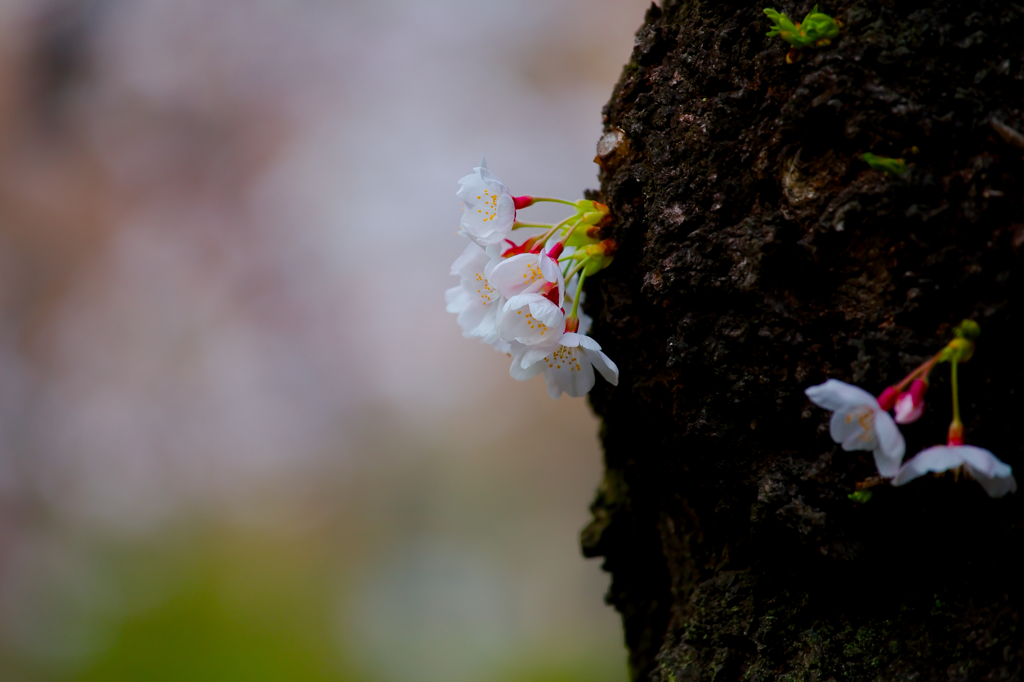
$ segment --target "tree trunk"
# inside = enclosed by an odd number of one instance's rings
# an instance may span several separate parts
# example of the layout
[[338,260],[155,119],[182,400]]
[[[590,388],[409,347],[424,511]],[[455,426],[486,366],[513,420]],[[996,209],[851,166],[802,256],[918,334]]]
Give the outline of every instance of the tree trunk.
[[[618,387],[599,382],[590,399],[603,424],[607,473],[581,541],[586,556],[604,556],[613,580],[607,598],[622,614],[634,680],[1020,680],[1024,663],[1024,625],[1020,621],[1024,564],[1014,554],[1024,543],[1024,492],[991,500],[975,482],[927,476],[902,487],[878,486],[865,504],[847,497],[875,471],[870,452],[845,452],[828,437],[828,412],[811,405],[803,390],[832,376],[878,394],[948,343],[959,320],[972,317],[982,328],[974,358],[959,369],[966,438],[1024,472],[1019,385],[1024,374],[1024,270],[1023,8],[1010,2],[845,1],[819,8],[844,23],[840,37],[789,65],[783,40],[769,37],[763,6],[731,1],[668,0],[648,12],[632,57],[605,110],[606,134],[599,145],[602,198],[616,219],[608,232],[621,244],[613,266],[587,282],[595,336],[622,370]],[[908,455],[944,441],[951,414],[948,364],[934,371],[924,418],[903,428]],[[897,176],[870,169],[859,155],[865,152],[906,159],[910,170]],[[810,0],[775,7],[797,21],[811,9]]]

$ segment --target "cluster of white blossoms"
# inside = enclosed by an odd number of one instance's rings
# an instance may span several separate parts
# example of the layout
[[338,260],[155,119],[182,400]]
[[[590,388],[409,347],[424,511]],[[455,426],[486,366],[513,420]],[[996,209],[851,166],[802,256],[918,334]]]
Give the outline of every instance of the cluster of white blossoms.
[[[587,200],[573,202],[542,197],[516,196],[482,163],[459,181],[458,197],[464,202],[459,234],[470,242],[452,265],[451,274],[460,277],[460,283],[446,291],[447,311],[455,314],[464,336],[481,340],[512,358],[510,374],[519,381],[543,373],[551,397],[556,399],[564,392],[576,398],[585,395],[595,384],[595,369],[611,384],[618,385],[618,368],[587,333],[592,320],[580,310],[583,281],[610,264],[616,247],[613,241],[601,238],[600,226],[609,212],[603,204]],[[517,211],[539,202],[552,202],[571,206],[575,213],[557,224],[526,223],[517,221]],[[526,237],[518,244],[512,239],[514,233]]]
[[[969,360],[974,350],[973,340],[980,332],[976,323],[966,319],[956,330],[957,337],[941,351],[912,372],[901,382],[888,388],[877,398],[861,388],[833,379],[804,391],[809,399],[820,407],[833,411],[830,426],[830,436],[846,450],[864,450],[872,452],[880,478],[858,485],[860,491],[887,479],[894,486],[900,486],[929,473],[953,472],[954,476],[964,473],[978,482],[991,497],[1001,497],[1017,489],[1011,468],[986,449],[964,444],[962,423],[959,412],[957,365]],[[923,413],[928,376],[935,365],[942,362],[950,362],[953,397],[953,420],[948,429],[946,445],[929,446],[904,463],[905,441],[897,425],[915,422]],[[895,419],[888,414],[894,410]]]

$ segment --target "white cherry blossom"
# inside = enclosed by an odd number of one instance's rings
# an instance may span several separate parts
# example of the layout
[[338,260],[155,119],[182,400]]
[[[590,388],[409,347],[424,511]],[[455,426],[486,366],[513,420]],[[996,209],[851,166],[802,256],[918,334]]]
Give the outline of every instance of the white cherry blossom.
[[549,394],[555,400],[564,392],[573,397],[581,397],[591,390],[595,382],[594,368],[612,385],[618,385],[618,367],[601,350],[600,345],[589,337],[576,333],[569,332],[561,335],[557,342],[546,346],[528,346],[513,343],[513,361],[509,373],[520,381],[544,372]]
[[498,317],[498,331],[500,338],[510,342],[516,341],[528,346],[549,343],[558,337],[565,328],[565,315],[561,308],[553,303],[546,296],[536,293],[517,295],[507,301]]
[[970,445],[939,445],[927,448],[906,462],[891,481],[892,486],[900,486],[928,473],[936,473],[956,469],[963,466],[967,471],[985,490],[990,497],[997,498],[1016,491],[1017,485],[1010,466],[1000,460],[988,450]]
[[829,379],[822,384],[808,388],[805,393],[810,400],[820,407],[834,412],[830,424],[830,435],[835,442],[840,444],[844,450],[869,450],[873,452],[875,463],[880,475],[887,478],[897,474],[905,452],[905,442],[897,426],[886,410],[881,407],[875,397],[861,388],[833,379]]
[[474,169],[474,173],[467,175],[459,180],[460,188],[456,194],[465,204],[460,224],[461,228],[460,232],[481,246],[486,247],[502,244],[511,232],[516,216],[515,200],[508,188],[492,173],[487,169],[482,161],[481,166]]
[[556,284],[558,288],[557,300],[561,301],[565,295],[565,285],[562,271],[556,260],[545,253],[519,254],[503,260],[496,265],[490,274],[490,282],[506,300],[519,295],[538,292],[548,284]]
[[469,338],[480,338],[487,343],[494,343],[499,340],[497,324],[497,315],[504,305],[505,300],[490,283],[489,275],[497,263],[481,247],[474,243],[470,243],[452,266],[451,274],[459,276],[461,280],[460,284],[447,290],[445,294],[447,312],[458,314],[457,320],[465,336]]

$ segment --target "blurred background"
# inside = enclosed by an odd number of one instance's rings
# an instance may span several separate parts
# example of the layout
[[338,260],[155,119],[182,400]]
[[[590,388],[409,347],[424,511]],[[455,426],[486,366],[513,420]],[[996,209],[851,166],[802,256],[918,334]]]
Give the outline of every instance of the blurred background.
[[[595,185],[594,146],[601,132],[600,110],[630,52],[647,0],[11,0],[0,0],[0,681],[348,680],[374,682],[617,682],[627,679],[619,618],[602,600],[608,578],[578,554],[578,534],[602,472],[596,422],[584,400],[549,400],[542,379],[511,381],[506,357],[463,337],[443,301],[450,264],[461,251],[455,183],[487,153],[490,166],[515,192],[574,198]],[[529,218],[562,217],[535,207]]]

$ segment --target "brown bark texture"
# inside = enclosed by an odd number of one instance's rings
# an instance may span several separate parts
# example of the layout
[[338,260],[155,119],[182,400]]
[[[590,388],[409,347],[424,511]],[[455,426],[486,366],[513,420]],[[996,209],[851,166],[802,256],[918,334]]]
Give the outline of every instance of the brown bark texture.
[[[841,36],[790,66],[784,41],[768,37],[763,5],[732,1],[667,0],[649,10],[630,61],[605,110],[606,134],[599,145],[601,189],[591,194],[609,204],[615,221],[607,230],[620,246],[614,265],[587,282],[588,310],[595,314],[594,336],[622,369],[618,387],[599,382],[590,399],[602,422],[607,471],[581,539],[585,556],[602,556],[613,580],[606,599],[622,613],[634,680],[1021,680],[1023,676],[1024,491],[994,501],[975,482],[926,476],[903,487],[878,486],[867,504],[848,499],[858,482],[876,473],[869,452],[845,452],[828,437],[828,412],[811,405],[803,390],[832,376],[878,394],[946,344],[960,319],[974,318],[983,330],[974,357],[960,368],[966,442],[987,448],[1024,475],[1022,399],[1024,311],[1024,7],[1008,1],[842,0],[819,8],[843,22]],[[903,428],[908,456],[944,440],[951,413],[948,364],[934,371],[924,418]],[[865,152],[906,159],[910,170],[898,176],[870,169],[858,156]],[[798,22],[813,5],[807,0],[774,6]]]

